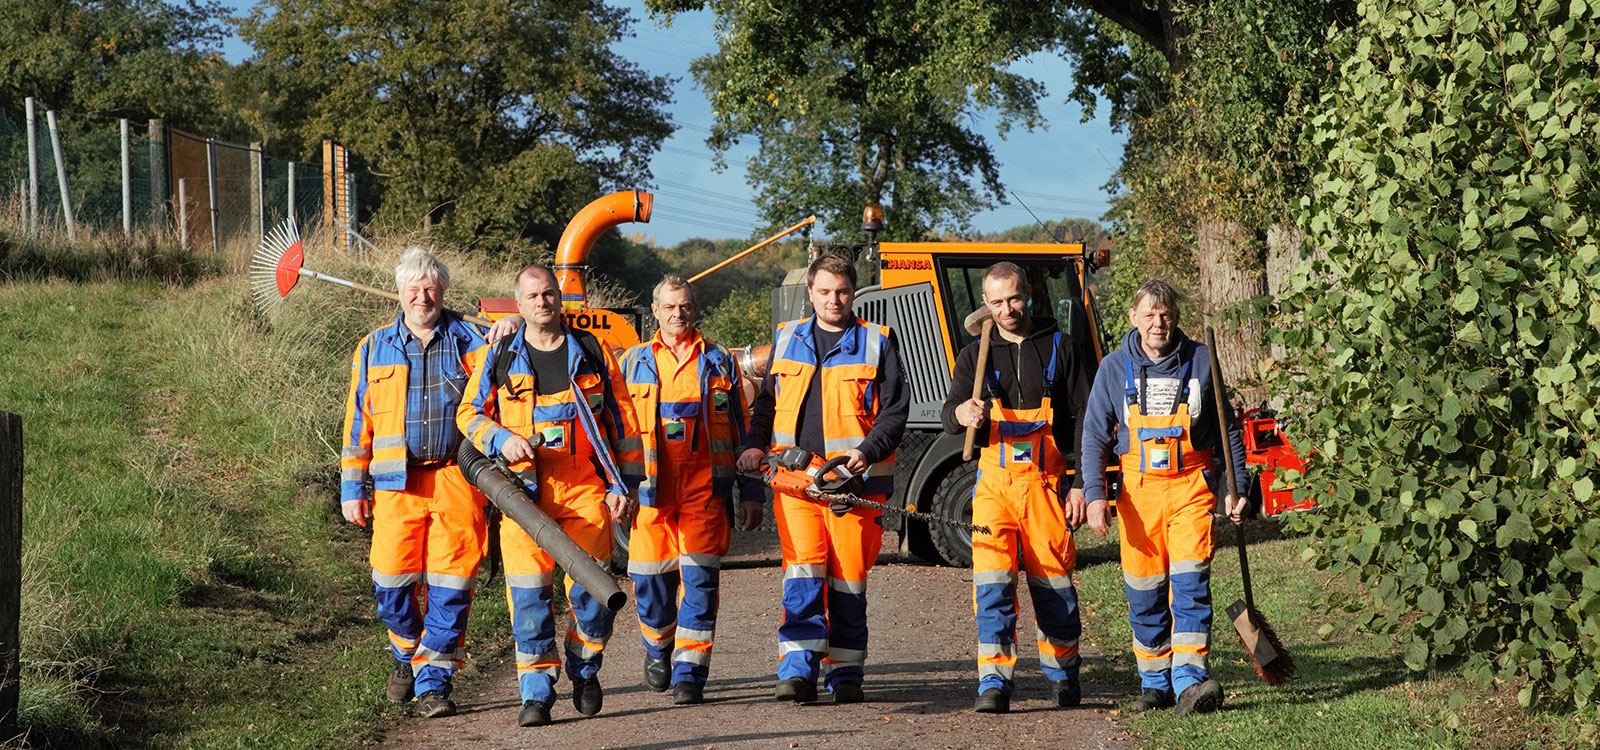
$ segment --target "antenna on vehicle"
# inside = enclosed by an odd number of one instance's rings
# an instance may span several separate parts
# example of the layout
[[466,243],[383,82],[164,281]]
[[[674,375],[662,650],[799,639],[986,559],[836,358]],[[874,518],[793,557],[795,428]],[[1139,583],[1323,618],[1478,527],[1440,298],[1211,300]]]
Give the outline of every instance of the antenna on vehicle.
[[[1011,195],[1030,214],[1046,233],[1049,236],[1057,243],[1064,243],[1064,237],[1051,230],[1022,200],[1015,191],[1011,191]],[[1065,227],[1060,227],[1064,235]]]

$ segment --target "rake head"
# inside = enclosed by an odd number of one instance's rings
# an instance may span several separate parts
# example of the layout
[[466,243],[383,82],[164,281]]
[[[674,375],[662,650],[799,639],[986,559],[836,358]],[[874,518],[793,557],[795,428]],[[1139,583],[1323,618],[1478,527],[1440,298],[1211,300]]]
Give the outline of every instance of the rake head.
[[291,221],[285,220],[265,236],[261,246],[252,258],[250,274],[253,293],[259,311],[264,315],[283,299],[298,281],[304,260],[303,246],[295,224]]

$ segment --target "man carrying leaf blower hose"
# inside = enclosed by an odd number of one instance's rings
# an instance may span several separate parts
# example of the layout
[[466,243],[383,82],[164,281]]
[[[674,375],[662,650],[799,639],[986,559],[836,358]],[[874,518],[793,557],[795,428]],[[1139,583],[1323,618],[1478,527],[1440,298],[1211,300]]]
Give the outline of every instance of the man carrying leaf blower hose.
[[[1211,511],[1216,505],[1212,482],[1221,484],[1218,421],[1205,411],[1213,378],[1205,345],[1187,338],[1179,327],[1179,293],[1164,281],[1150,279],[1138,288],[1128,317],[1134,328],[1123,337],[1122,346],[1102,359],[1085,411],[1079,472],[1083,476],[1089,527],[1105,536],[1109,517],[1104,469],[1111,449],[1119,456],[1123,479],[1119,503],[1121,557],[1142,695],[1128,707],[1134,713],[1175,706],[1175,715],[1214,712],[1222,706],[1223,690],[1207,673],[1212,614],[1209,567],[1213,552]],[[1247,479],[1242,438],[1230,413],[1227,439],[1240,487]],[[1224,506],[1236,523],[1242,517],[1245,500],[1228,495]]]

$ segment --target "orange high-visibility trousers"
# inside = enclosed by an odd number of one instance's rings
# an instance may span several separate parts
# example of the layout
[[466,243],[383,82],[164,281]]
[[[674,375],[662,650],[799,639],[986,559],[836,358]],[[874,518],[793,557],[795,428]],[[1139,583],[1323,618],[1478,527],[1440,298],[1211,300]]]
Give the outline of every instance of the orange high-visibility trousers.
[[[451,673],[460,666],[462,645],[477,569],[486,547],[487,535],[483,509],[485,500],[464,478],[455,465],[434,470],[409,469],[405,490],[375,490],[370,558],[379,618],[386,624],[395,658],[412,663],[417,695],[433,689],[449,694]],[[426,583],[426,613],[419,611],[415,586]]]
[[1059,493],[1060,479],[1035,471],[1021,472],[987,467],[978,474],[973,506],[973,524],[990,526],[994,535],[973,533],[973,598],[979,638],[979,694],[994,687],[1009,695],[1013,692],[1016,649],[1018,551],[1035,608],[1037,641],[1042,672],[1053,681],[1077,679],[1081,660],[1077,651],[1081,627],[1073,575],[1076,548],[1065,522],[1065,513]]
[[[814,681],[821,673],[830,692],[838,682],[862,682],[868,643],[866,608],[867,576],[881,549],[883,530],[879,522],[879,511],[854,507],[842,517],[834,516],[827,505],[775,490],[775,511],[784,565],[783,598],[784,621],[779,628],[780,652],[778,679],[801,678]],[[883,502],[883,495],[870,495],[866,499]]]
[[[562,661],[555,645],[555,615],[552,595],[556,562],[518,525],[509,521],[501,524],[501,545],[516,654],[521,700],[553,701],[557,671]],[[570,457],[541,449],[537,458],[539,475],[538,508],[556,521],[577,544],[596,559],[608,560],[611,552],[611,519],[604,502],[606,487],[587,456]],[[594,679],[600,669],[604,647],[612,631],[615,614],[567,576],[565,589],[572,617],[565,641],[568,678]]]
[[716,627],[720,566],[730,544],[730,525],[723,499],[713,495],[711,465],[708,460],[664,464],[654,506],[639,506],[630,535],[628,571],[635,584],[635,599],[645,646],[651,657],[672,660],[671,684],[686,682],[705,685]]
[[1212,611],[1208,569],[1213,552],[1211,513],[1215,499],[1201,470],[1173,477],[1151,477],[1127,471],[1118,504],[1121,554],[1133,633],[1133,648],[1143,687],[1173,691],[1177,694],[1207,678]]

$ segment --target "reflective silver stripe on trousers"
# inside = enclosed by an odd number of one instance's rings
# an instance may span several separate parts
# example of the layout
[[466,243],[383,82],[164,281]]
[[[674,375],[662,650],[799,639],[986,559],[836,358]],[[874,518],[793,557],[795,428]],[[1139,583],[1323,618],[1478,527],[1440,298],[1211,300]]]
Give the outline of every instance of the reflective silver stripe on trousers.
[[1208,663],[1207,656],[1202,654],[1194,654],[1179,652],[1175,652],[1171,658],[1173,666],[1190,666],[1197,667],[1201,669],[1207,669]]
[[1078,639],[1059,639],[1051,636],[1036,628],[1035,635],[1035,640],[1040,643],[1046,643],[1061,648],[1073,648],[1077,647],[1079,643]]
[[1060,576],[1042,576],[1028,575],[1028,582],[1030,586],[1040,588],[1046,588],[1059,591],[1073,588],[1073,583],[1070,575]]
[[402,458],[375,462],[370,465],[369,469],[372,474],[387,474],[404,472],[407,464],[406,459]]
[[573,622],[569,627],[567,635],[568,641],[572,641],[577,638],[581,638],[587,642],[602,646],[608,642],[610,636],[605,636],[601,637],[593,636],[582,629],[578,622]]
[[854,581],[829,577],[828,581],[831,588],[844,593],[859,595],[865,595],[867,588],[866,580]]
[[824,442],[825,451],[830,454],[840,453],[857,447],[863,442],[864,436],[860,437],[826,438]]
[[1173,575],[1188,573],[1199,573],[1204,574],[1209,572],[1209,562],[1204,560],[1198,560],[1196,561],[1177,561],[1169,563],[1169,573]]
[[584,660],[592,660],[601,653],[600,650],[591,648],[587,644],[582,641],[571,637],[570,632],[566,642],[566,649],[568,653],[572,658]]
[[504,574],[505,581],[508,587],[523,588],[540,588],[552,586],[554,581],[554,571],[540,573],[526,574]]
[[653,638],[648,634],[644,634],[643,639],[649,645],[657,648],[664,649],[672,648],[674,644],[674,638],[670,635],[664,638]]
[[457,576],[431,572],[425,572],[423,578],[428,585],[464,591],[474,588],[474,579],[469,577]]
[[973,580],[974,585],[1003,584],[1016,584],[1018,573],[1014,570],[989,570],[985,571],[974,571]]
[[1080,657],[1076,654],[1065,657],[1060,657],[1040,652],[1039,658],[1041,665],[1060,669],[1064,669],[1080,661]]
[[1136,667],[1139,672],[1155,672],[1164,671],[1170,669],[1172,665],[1172,656],[1162,656],[1153,658],[1145,658],[1141,657],[1137,659]]
[[672,660],[676,662],[684,662],[703,666],[709,664],[711,653],[685,649],[674,649]]
[[988,663],[990,664],[980,664],[978,670],[980,681],[983,677],[990,676],[999,677],[1003,679],[1010,680],[1014,674],[1014,665]]
[[1160,654],[1171,649],[1171,643],[1168,641],[1163,641],[1151,645],[1147,645],[1139,641],[1137,637],[1132,638],[1132,645],[1135,650],[1146,652],[1153,654]]
[[637,561],[630,559],[627,568],[629,575],[660,575],[670,571],[677,570],[679,566],[679,561],[676,557],[667,560],[648,562],[650,561]]
[[341,481],[349,481],[362,482],[368,477],[368,470],[365,468],[346,468],[341,471]]
[[341,456],[343,458],[365,459],[370,457],[371,451],[367,446],[359,445],[346,445],[342,447]]
[[832,662],[844,664],[860,664],[864,663],[868,652],[864,649],[848,649],[836,647],[829,647],[827,650],[827,658]]
[[403,433],[399,435],[390,435],[376,436],[373,441],[373,450],[375,451],[405,447],[405,437]]
[[1160,574],[1143,577],[1136,577],[1124,572],[1125,585],[1135,590],[1144,591],[1156,590],[1167,584],[1168,576],[1165,574]]
[[714,569],[719,569],[723,558],[721,556],[707,553],[681,553],[679,559],[680,565]]
[[795,445],[795,437],[793,433],[783,432],[774,429],[771,434],[771,439],[773,447],[786,447]]
[[1015,643],[998,644],[986,643],[980,643],[978,647],[978,652],[980,656],[1015,658]]
[[789,641],[780,641],[780,654],[783,654],[796,651],[819,652],[823,652],[827,650],[827,644],[826,639],[811,639],[813,640]]
[[798,564],[792,565],[785,569],[784,576],[785,580],[793,579],[814,578],[818,579],[826,577],[827,569],[826,564]]
[[417,572],[397,574],[381,574],[374,570],[372,576],[373,583],[386,588],[398,588],[416,583],[422,576],[422,572]]
[[1200,633],[1174,632],[1171,636],[1171,643],[1175,646],[1190,646],[1201,647],[1209,645],[1210,636],[1209,632]]
[[417,657],[421,657],[425,662],[424,666],[433,666],[453,670],[462,660],[464,656],[460,649],[453,650],[449,653],[444,653],[430,649],[424,646],[419,646],[415,653]]
[[714,630],[698,630],[681,627],[677,629],[676,635],[678,639],[709,643],[713,641],[714,635]]

